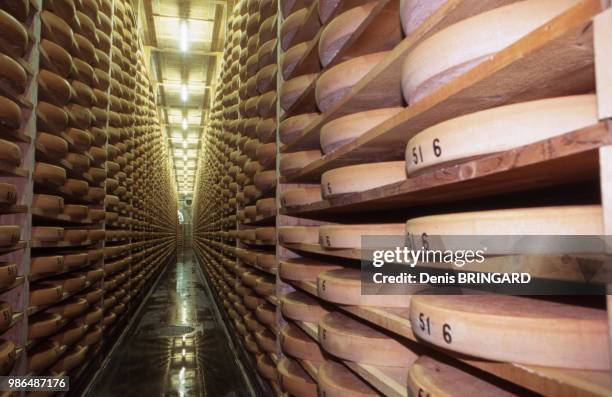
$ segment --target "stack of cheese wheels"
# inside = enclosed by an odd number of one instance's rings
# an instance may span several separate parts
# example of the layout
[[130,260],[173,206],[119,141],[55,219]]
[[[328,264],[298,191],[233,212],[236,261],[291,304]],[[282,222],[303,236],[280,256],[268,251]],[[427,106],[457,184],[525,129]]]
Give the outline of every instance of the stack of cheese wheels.
[[291,395],[298,397],[317,397],[317,385],[315,382],[302,367],[300,364],[284,356],[277,364],[277,369],[279,376],[280,387]]
[[334,169],[324,172],[321,177],[321,190],[324,198],[332,197],[336,195],[362,192],[368,190],[403,181],[406,179],[405,162],[401,161],[388,161],[390,162],[371,163],[348,166]]
[[351,142],[358,138],[365,133],[400,112],[404,108],[400,107],[394,107],[390,108],[384,108],[351,114],[326,123],[321,129],[320,136],[320,142],[323,153],[327,154],[342,146]]
[[315,362],[324,362],[324,356],[320,345],[307,334],[303,330],[293,323],[289,321],[282,329],[280,334],[282,351],[292,357]]
[[405,232],[405,225],[396,223],[388,223],[386,224],[355,224],[333,225],[323,225],[319,227],[319,242],[325,248],[362,249],[362,238],[369,236],[403,236]]
[[306,294],[296,291],[294,291],[281,296],[280,302],[281,312],[284,317],[292,320],[313,323],[318,323],[321,318],[330,312],[323,307],[322,307],[318,300]]
[[410,319],[414,333],[429,343],[457,352],[492,360],[542,366],[594,370],[610,370],[607,318],[606,310],[540,299],[500,295],[492,296],[480,294],[456,296],[425,294],[413,296],[410,309]]
[[412,50],[405,59],[402,70],[402,89],[406,101],[412,104],[460,75],[465,73],[497,53],[546,23],[577,3],[577,0],[523,0],[487,11],[456,23],[429,37]]
[[358,397],[373,397],[380,396],[380,393],[341,363],[331,360],[327,360],[319,366],[318,373],[318,383],[319,395],[330,397],[355,396]]
[[290,188],[282,191],[280,199],[283,207],[291,207],[311,204],[322,200],[321,188],[319,184],[314,186],[294,188]]
[[292,258],[292,259],[279,260],[279,274],[283,279],[299,281],[316,281],[320,273],[337,269],[342,269],[342,266],[332,263],[328,263],[313,259],[307,258]]
[[319,226],[280,226],[279,229],[278,239],[280,244],[319,244]]
[[322,157],[321,151],[318,149],[314,149],[312,150],[308,150],[296,152],[288,153],[284,153],[281,157],[279,165],[279,170],[282,176],[287,176],[295,173]]
[[321,112],[325,112],[331,108],[345,97],[357,83],[373,69],[388,53],[388,50],[380,52],[359,56],[339,64],[325,71],[317,81],[315,94],[317,106]]
[[425,355],[423,355],[416,360],[410,368],[408,375],[408,390],[416,396],[420,392],[426,395],[469,397],[475,395],[491,395],[507,397],[518,395],[514,392],[508,391],[501,387],[463,370],[455,365],[452,365]]
[[412,176],[424,171],[451,165],[490,154],[508,150],[594,125],[598,122],[596,95],[589,94],[546,99],[497,107],[449,120],[426,129],[419,133],[409,140],[406,150],[406,164],[408,175]]
[[350,317],[337,312],[331,312],[323,317],[319,322],[319,341],[324,349],[335,356],[353,362],[381,366],[405,368],[407,373],[409,367],[415,362],[419,354],[411,349],[405,342],[401,342],[374,328]]
[[283,144],[287,144],[293,141],[302,134],[305,128],[318,118],[319,114],[317,113],[304,113],[284,119],[279,126],[279,139]]

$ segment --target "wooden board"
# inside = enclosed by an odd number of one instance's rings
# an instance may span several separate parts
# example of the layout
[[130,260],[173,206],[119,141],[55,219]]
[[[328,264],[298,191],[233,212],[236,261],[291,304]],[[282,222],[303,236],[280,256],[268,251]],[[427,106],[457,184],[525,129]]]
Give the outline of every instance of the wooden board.
[[370,397],[379,396],[379,393],[343,365],[334,361],[328,360],[319,367],[318,374],[318,384],[320,393],[328,397]]

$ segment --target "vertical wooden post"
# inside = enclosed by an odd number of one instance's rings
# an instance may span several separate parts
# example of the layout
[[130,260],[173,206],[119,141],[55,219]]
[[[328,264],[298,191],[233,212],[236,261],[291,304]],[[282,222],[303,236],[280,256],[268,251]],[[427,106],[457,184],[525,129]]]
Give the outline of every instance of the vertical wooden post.
[[[601,198],[603,213],[603,217],[604,233],[609,247],[612,242],[612,146],[606,146],[599,149],[600,172]],[[609,335],[610,357],[612,363],[612,284],[607,285],[607,311],[609,322]],[[609,129],[610,133],[612,133],[612,129]]]

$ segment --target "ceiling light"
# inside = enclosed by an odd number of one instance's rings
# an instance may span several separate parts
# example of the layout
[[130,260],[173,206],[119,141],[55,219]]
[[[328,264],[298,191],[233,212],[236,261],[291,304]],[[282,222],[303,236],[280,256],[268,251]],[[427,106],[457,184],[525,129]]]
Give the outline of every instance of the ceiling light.
[[187,130],[188,126],[188,123],[186,118],[183,118],[182,125],[183,130]]
[[187,21],[181,21],[180,28],[180,48],[182,52],[187,52],[189,48],[189,30],[188,26]]
[[182,143],[183,148],[187,149],[186,148],[188,147],[188,143],[187,140],[183,140]]
[[186,102],[188,99],[188,88],[186,84],[183,84],[181,87],[181,98],[183,102]]

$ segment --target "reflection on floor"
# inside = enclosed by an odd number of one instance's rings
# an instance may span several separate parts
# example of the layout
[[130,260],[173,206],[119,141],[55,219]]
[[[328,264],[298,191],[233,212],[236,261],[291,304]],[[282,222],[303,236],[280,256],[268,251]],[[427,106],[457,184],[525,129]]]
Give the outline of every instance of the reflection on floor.
[[88,395],[92,397],[121,396],[163,396],[190,397],[195,396],[226,397],[249,396],[248,388],[218,319],[214,314],[213,305],[197,273],[197,264],[191,251],[186,251],[184,255],[180,255],[176,266],[166,270],[156,288],[147,301],[134,327],[117,348]]

